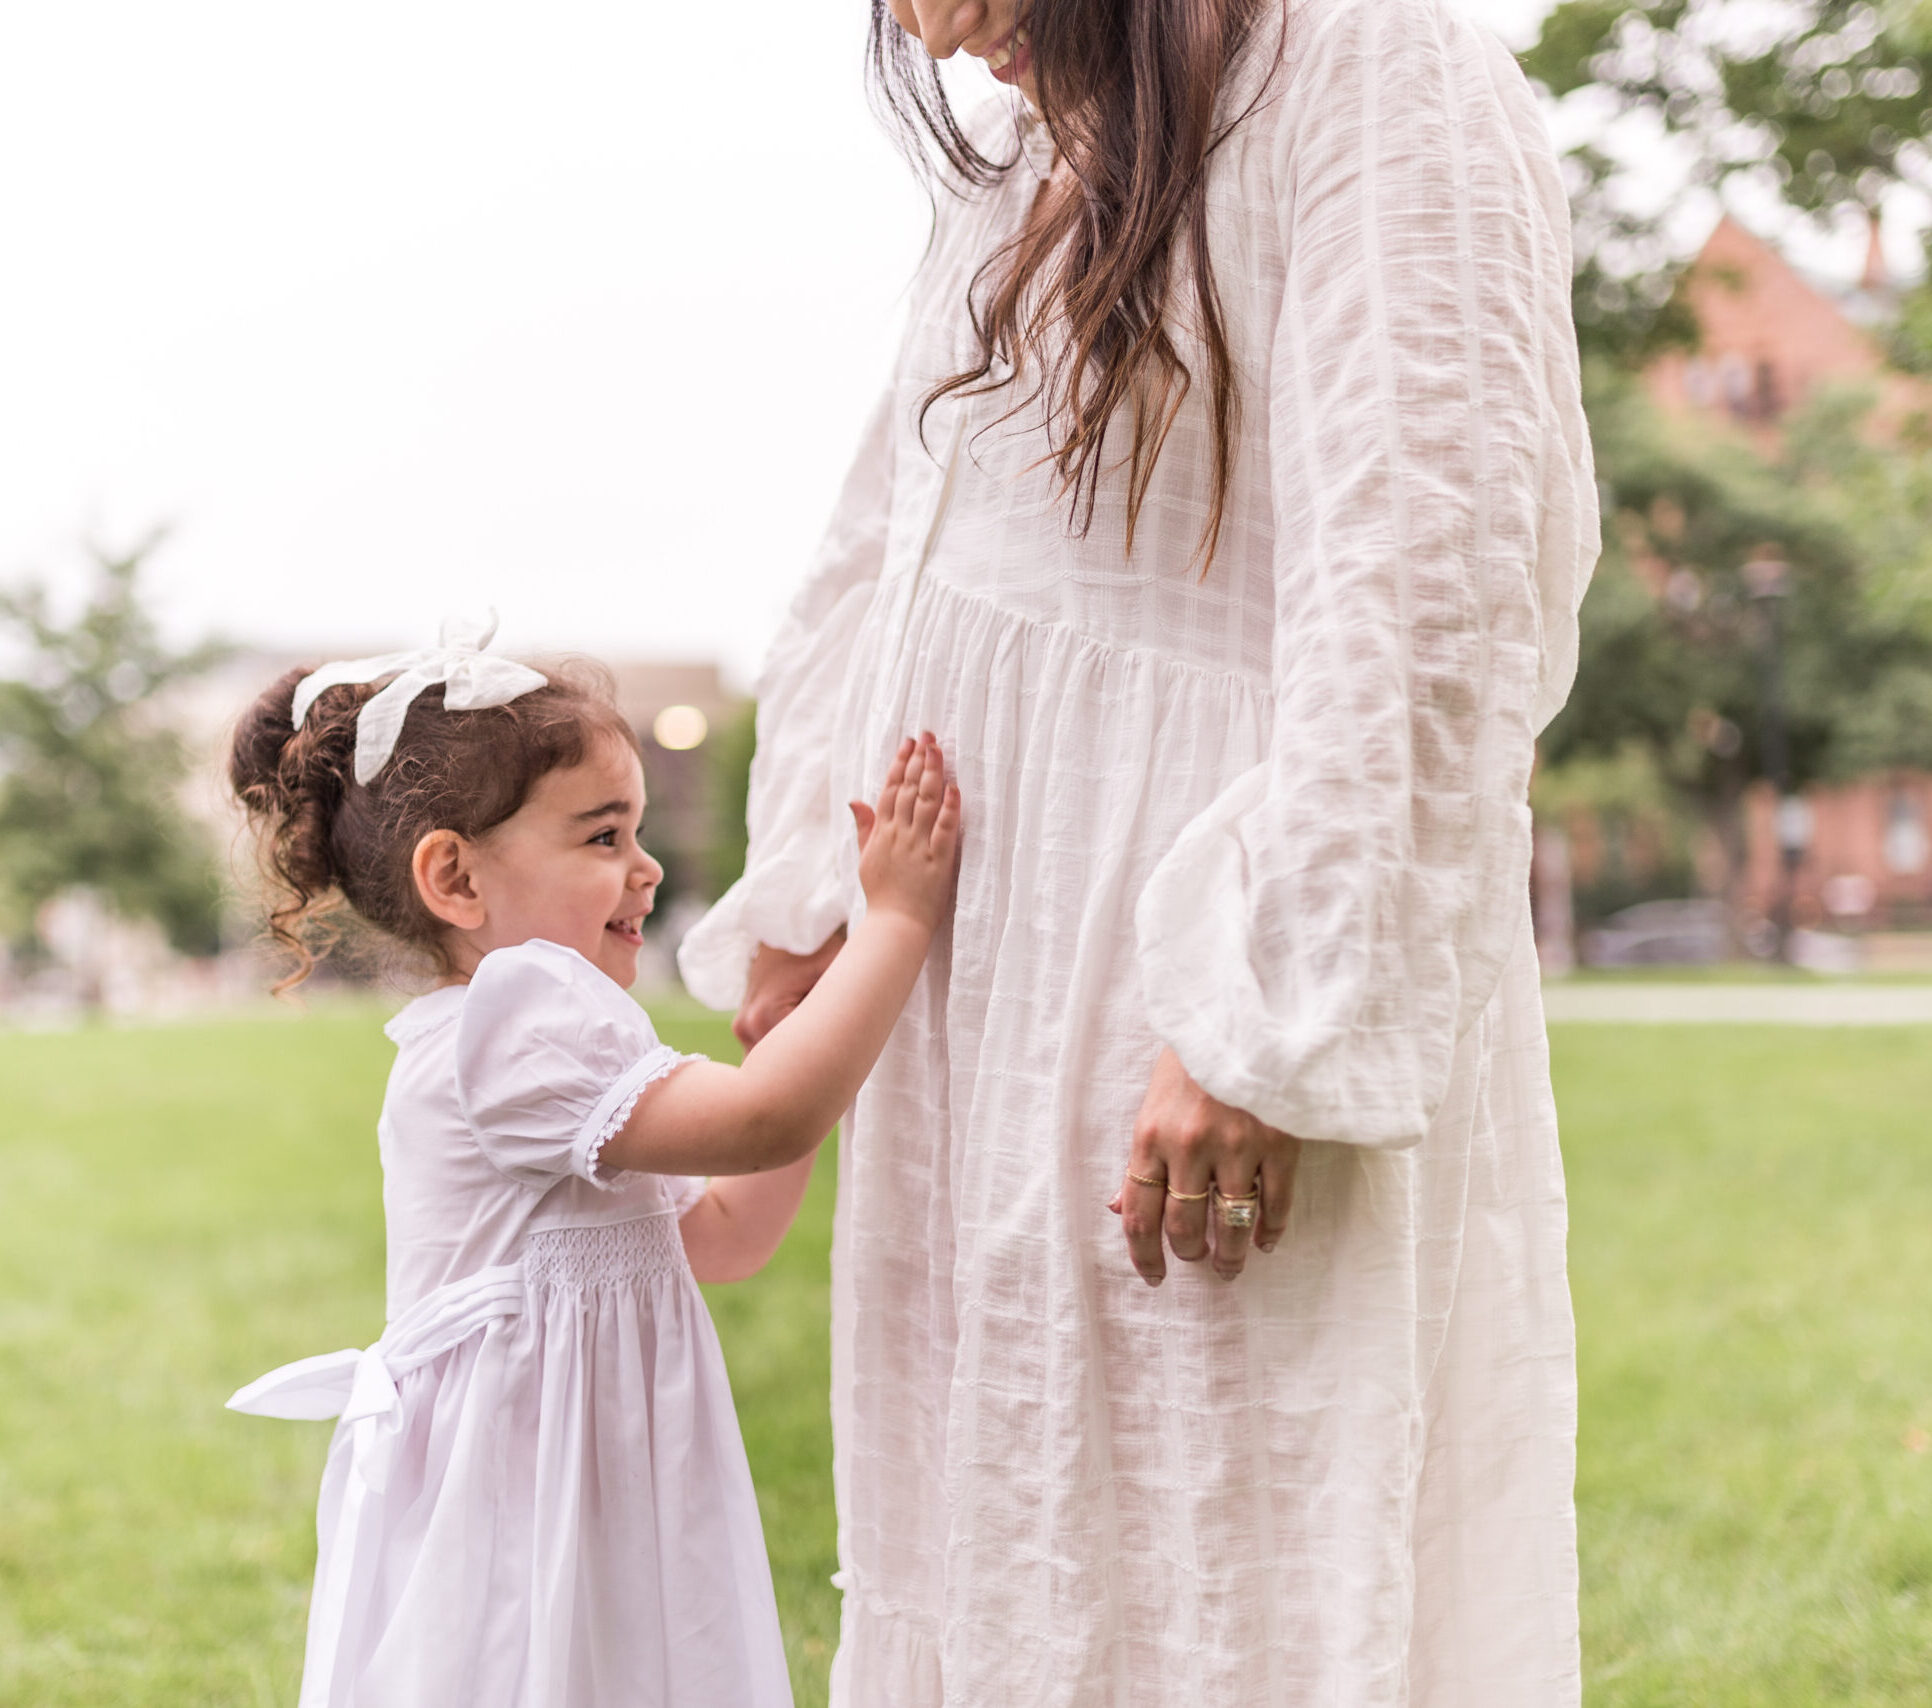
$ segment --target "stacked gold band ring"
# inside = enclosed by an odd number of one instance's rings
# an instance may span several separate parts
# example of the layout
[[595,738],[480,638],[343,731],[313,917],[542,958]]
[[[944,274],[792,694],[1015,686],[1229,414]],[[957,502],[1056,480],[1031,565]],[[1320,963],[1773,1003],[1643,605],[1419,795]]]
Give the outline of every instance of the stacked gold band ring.
[[1165,1190],[1170,1198],[1179,1202],[1198,1202],[1207,1199],[1209,1195],[1208,1190],[1197,1193],[1181,1193],[1173,1190],[1167,1180],[1147,1178],[1127,1169],[1127,1178],[1148,1187]]
[[1130,1169],[1125,1171],[1127,1179],[1147,1187],[1164,1191],[1172,1201],[1186,1203],[1201,1202],[1213,1197],[1224,1225],[1232,1230],[1251,1230],[1257,1225],[1260,1193],[1257,1187],[1238,1195],[1227,1194],[1212,1182],[1208,1189],[1197,1193],[1183,1193],[1175,1191],[1166,1179],[1156,1179],[1141,1175]]

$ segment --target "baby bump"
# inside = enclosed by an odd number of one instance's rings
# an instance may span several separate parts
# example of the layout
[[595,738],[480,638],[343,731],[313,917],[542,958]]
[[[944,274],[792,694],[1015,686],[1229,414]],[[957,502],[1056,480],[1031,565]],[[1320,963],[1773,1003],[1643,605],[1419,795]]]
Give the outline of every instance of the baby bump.
[[965,808],[956,914],[874,1086],[896,1087],[905,1120],[924,1106],[923,1137],[904,1141],[951,1154],[928,1158],[963,1188],[967,1172],[1021,1171],[1027,1194],[1052,1188],[1044,1176],[1093,1155],[1108,1170],[1123,1151],[1158,1044],[1147,1024],[1135,941],[1134,912],[1146,880],[1186,825],[1235,779],[1265,757],[1271,711],[1268,692],[1244,676],[1192,666],[1152,650],[1107,646],[1064,625],[1034,622],[946,584],[930,584],[905,618],[905,637],[877,675],[851,749],[880,771],[900,732],[932,727],[953,756]]

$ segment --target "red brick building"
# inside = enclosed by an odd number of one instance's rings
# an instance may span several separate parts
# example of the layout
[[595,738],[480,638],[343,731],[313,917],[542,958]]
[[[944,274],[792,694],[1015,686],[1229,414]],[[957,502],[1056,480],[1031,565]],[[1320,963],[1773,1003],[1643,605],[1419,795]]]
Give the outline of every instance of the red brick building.
[[[1923,385],[1889,367],[1871,329],[1894,307],[1874,226],[1863,280],[1855,291],[1836,298],[1807,279],[1772,247],[1727,216],[1718,223],[1684,285],[1703,332],[1699,349],[1662,357],[1646,376],[1653,396],[1664,409],[1745,432],[1767,450],[1775,444],[1781,420],[1821,384],[1868,384],[1879,396],[1873,420],[1882,432],[1928,405]],[[1809,836],[1793,899],[1798,923],[1859,927],[1932,926],[1932,775],[1900,773],[1806,791]],[[1783,884],[1772,790],[1760,785],[1749,804],[1746,906],[1768,913]]]
[[[1916,772],[1900,772],[1804,791],[1809,814],[1807,847],[1793,886],[1793,919],[1798,925],[1860,928],[1932,928],[1932,776]],[[1747,798],[1747,861],[1744,890],[1747,907],[1768,914],[1784,883],[1777,837],[1777,805],[1769,785],[1758,785]]]
[[1687,276],[1684,289],[1701,328],[1701,345],[1695,352],[1672,352],[1657,361],[1646,376],[1653,396],[1670,413],[1705,417],[1745,431],[1767,448],[1774,443],[1781,419],[1821,384],[1867,384],[1878,392],[1880,424],[1891,424],[1926,401],[1919,383],[1889,368],[1868,324],[1883,318],[1893,305],[1875,228],[1861,287],[1844,297],[1833,297],[1803,276],[1778,251],[1727,216],[1718,223]]

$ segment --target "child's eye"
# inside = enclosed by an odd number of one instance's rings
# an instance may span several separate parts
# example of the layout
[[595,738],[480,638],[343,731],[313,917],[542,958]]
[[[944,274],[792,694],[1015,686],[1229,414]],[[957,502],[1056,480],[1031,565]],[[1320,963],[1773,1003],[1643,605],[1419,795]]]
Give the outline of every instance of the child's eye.
[[618,833],[615,828],[607,828],[594,836],[591,840],[591,844],[613,848],[617,846],[616,840]]

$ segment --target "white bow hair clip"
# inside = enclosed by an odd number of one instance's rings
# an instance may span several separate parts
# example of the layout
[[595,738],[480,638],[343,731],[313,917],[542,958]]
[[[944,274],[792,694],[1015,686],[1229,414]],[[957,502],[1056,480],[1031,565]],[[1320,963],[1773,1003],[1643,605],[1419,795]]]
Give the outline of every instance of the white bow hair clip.
[[389,676],[396,678],[362,706],[358,715],[354,765],[355,782],[367,786],[391,759],[411,704],[428,686],[444,684],[444,709],[462,711],[501,706],[548,683],[548,678],[532,668],[484,653],[498,628],[493,607],[482,624],[454,618],[443,621],[437,647],[326,664],[298,683],[292,702],[292,725],[299,730],[319,695],[333,686],[364,684]]

